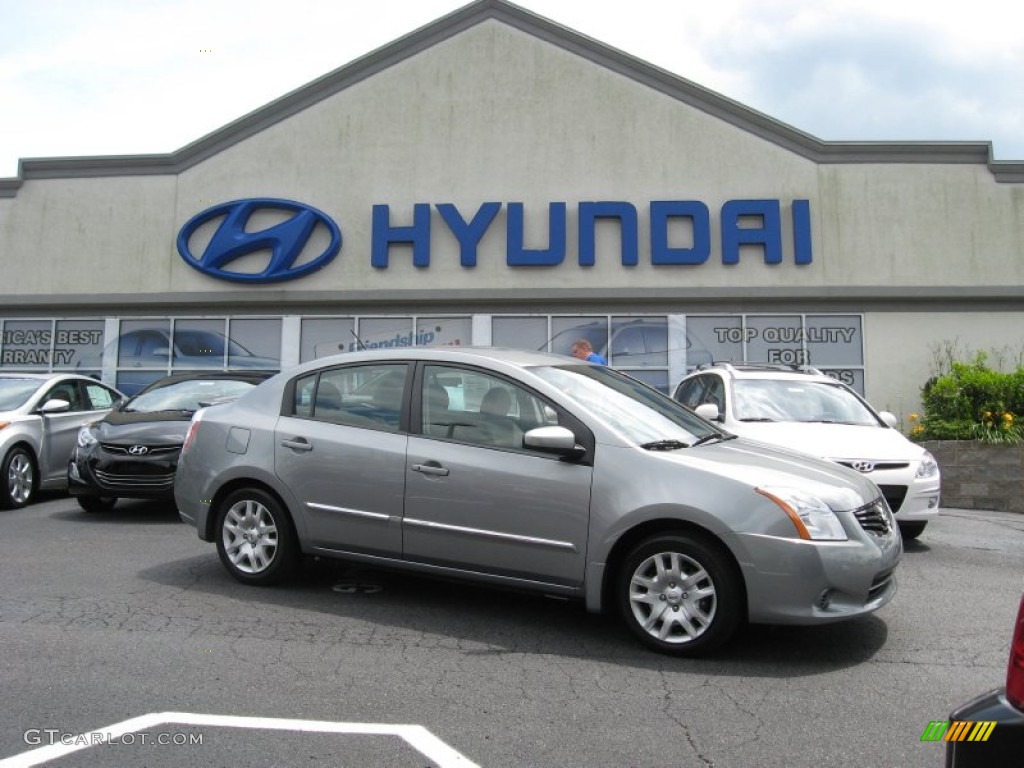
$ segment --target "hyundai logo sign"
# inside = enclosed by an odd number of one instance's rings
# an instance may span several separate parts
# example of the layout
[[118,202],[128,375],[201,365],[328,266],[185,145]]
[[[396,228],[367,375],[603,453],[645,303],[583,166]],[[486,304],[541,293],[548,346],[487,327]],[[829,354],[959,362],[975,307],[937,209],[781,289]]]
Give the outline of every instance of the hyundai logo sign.
[[875,470],[875,466],[874,462],[868,461],[854,461],[849,464],[852,468],[862,473],[869,473]]
[[[334,259],[340,250],[342,241],[340,229],[330,217],[313,207],[290,200],[267,198],[254,198],[223,203],[203,211],[192,218],[181,228],[177,238],[177,250],[185,262],[202,273],[220,279],[249,283],[269,283],[295,279],[317,271]],[[205,225],[218,219],[222,220],[199,255],[192,252],[196,233]],[[268,212],[272,215],[290,214],[286,218],[259,229],[250,227],[250,219],[268,216]],[[236,262],[261,252],[270,252],[267,260],[247,258],[245,263],[249,270],[237,268]],[[326,231],[329,242],[320,249],[324,238],[317,230]]]
[[141,445],[132,445],[128,450],[129,455],[138,456],[146,455],[149,450],[147,446]]

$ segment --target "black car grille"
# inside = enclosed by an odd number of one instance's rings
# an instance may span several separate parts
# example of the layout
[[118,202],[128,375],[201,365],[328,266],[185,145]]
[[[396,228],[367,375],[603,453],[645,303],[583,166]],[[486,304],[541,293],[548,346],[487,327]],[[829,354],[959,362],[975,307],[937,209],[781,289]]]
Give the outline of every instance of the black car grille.
[[94,474],[99,483],[108,487],[133,488],[143,490],[160,490],[172,488],[174,482],[175,472],[162,472],[158,474],[122,474],[109,472],[98,469],[93,469]]
[[891,517],[885,501],[879,499],[872,503],[853,512],[862,528],[870,533],[879,534],[888,534],[891,530]]
[[[116,455],[147,456],[158,456],[165,455],[181,451],[181,445],[166,445],[150,446],[143,444],[128,444],[130,445],[107,443],[100,443],[102,449],[108,453]],[[130,450],[137,447],[141,447],[147,450],[141,454],[132,454]]]
[[856,470],[865,474],[868,474],[874,471],[893,470],[904,469],[910,466],[908,462],[891,462],[864,460],[863,461],[853,460],[838,460],[837,463]]

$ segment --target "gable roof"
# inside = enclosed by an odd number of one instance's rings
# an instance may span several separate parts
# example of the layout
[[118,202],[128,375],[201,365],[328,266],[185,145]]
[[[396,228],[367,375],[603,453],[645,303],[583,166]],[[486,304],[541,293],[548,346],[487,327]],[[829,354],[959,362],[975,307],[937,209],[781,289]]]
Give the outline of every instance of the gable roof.
[[856,163],[987,164],[998,182],[1024,183],[1024,162],[993,161],[991,142],[881,142],[824,141],[669,72],[503,0],[478,0],[339,68],[275,100],[176,151],[166,154],[41,158],[21,159],[17,178],[0,179],[0,197],[13,197],[25,179],[177,174],[239,142],[387,68],[483,22],[494,19],[608,69],[819,164]]

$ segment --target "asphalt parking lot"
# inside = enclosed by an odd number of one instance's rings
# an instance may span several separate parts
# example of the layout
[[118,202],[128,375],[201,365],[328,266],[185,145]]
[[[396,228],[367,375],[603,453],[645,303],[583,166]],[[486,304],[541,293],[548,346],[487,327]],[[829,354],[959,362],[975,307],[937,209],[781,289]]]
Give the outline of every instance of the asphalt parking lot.
[[[679,660],[647,652],[612,619],[588,615],[578,604],[318,562],[308,564],[299,580],[287,587],[254,590],[238,584],[222,569],[212,545],[201,543],[170,507],[123,500],[113,512],[87,515],[67,496],[51,495],[24,510],[0,512],[0,768],[40,764],[56,766],[606,766],[941,766],[944,746],[919,740],[929,721],[945,719],[952,707],[1003,682],[1011,624],[1024,583],[1024,515],[950,509],[907,549],[899,571],[900,591],[893,602],[873,616],[843,624],[813,628],[748,628],[725,650],[708,659]],[[89,745],[95,731],[115,743]]]

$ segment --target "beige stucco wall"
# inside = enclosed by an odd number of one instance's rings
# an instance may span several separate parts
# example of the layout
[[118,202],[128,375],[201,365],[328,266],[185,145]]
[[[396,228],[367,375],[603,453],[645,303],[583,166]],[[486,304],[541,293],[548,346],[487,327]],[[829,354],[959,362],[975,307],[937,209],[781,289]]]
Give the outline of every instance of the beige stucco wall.
[[[1024,282],[1024,185],[998,184],[984,165],[817,165],[774,144],[524,32],[492,19],[396,64],[174,176],[27,180],[13,198],[0,199],[0,263],[5,275],[0,294],[138,294],[368,290],[401,295],[401,290],[571,287],[583,291],[681,287],[814,289],[856,285],[901,288],[996,286]],[[340,258],[314,276],[285,285],[242,286],[214,280],[188,267],[175,252],[175,233],[190,217],[216,202],[259,196],[291,198],[319,207],[340,223],[345,240]],[[408,248],[392,248],[390,268],[376,271],[369,264],[372,204],[390,204],[393,226],[411,225],[413,203],[454,203],[468,219],[484,201],[525,203],[528,248],[547,245],[547,203],[564,200],[569,208],[567,259],[559,267],[518,269],[505,265],[505,210],[495,220],[481,244],[476,269],[459,267],[457,242],[434,211],[430,269],[414,269]],[[792,263],[792,242],[785,242],[785,263],[768,267],[757,255],[745,255],[737,266],[722,265],[717,212],[727,199],[781,199],[785,232],[792,199],[810,199],[815,262],[799,267]],[[648,202],[668,199],[701,200],[712,210],[712,257],[705,265],[655,268],[649,258]],[[596,267],[583,269],[576,262],[576,204],[597,199],[634,203],[640,215],[640,265],[626,269],[618,262],[617,227],[602,227]]]

